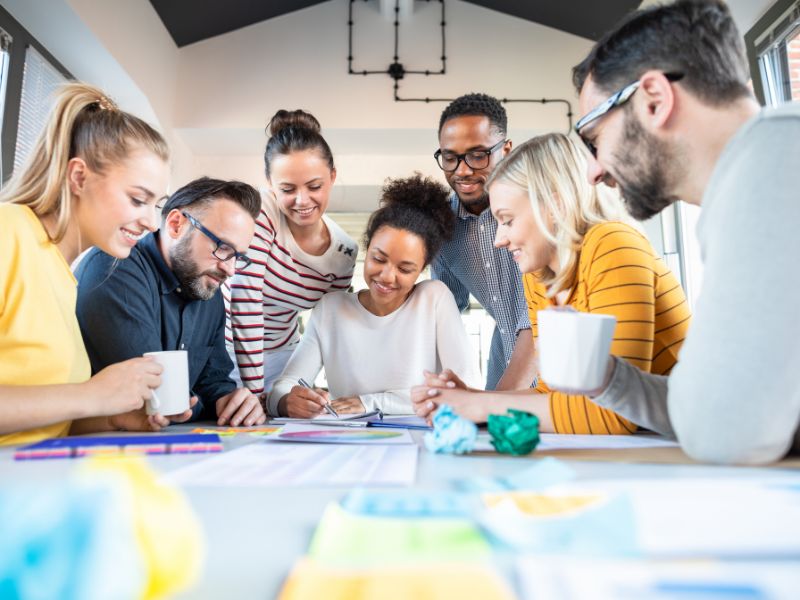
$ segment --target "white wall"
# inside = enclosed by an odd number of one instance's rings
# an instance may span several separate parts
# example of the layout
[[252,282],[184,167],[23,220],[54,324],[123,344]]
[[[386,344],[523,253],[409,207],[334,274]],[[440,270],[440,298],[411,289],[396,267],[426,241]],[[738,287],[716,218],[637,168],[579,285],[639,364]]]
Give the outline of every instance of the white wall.
[[[391,79],[386,75],[354,76],[347,74],[347,0],[334,0],[185,47],[179,51],[178,131],[193,151],[195,172],[221,176],[234,176],[258,185],[264,177],[260,154],[266,140],[263,129],[271,115],[279,108],[304,108],[317,116],[334,151],[339,174],[338,186],[380,185],[386,177],[407,175],[415,170],[441,177],[431,155],[438,146],[436,132],[439,116],[446,103],[394,103]],[[476,90],[512,98],[546,97],[576,99],[570,80],[570,69],[589,49],[590,41],[458,0],[447,1],[447,75],[430,77],[409,75],[400,84],[400,97],[453,97]],[[438,69],[440,52],[439,3],[416,2],[414,14],[401,24],[400,61],[409,69]],[[378,12],[378,2],[354,5],[354,68],[385,69],[392,60],[393,27]],[[562,105],[531,105],[507,104],[512,138],[521,142],[536,131],[567,130],[566,108]]]
[[[334,0],[178,49],[148,0],[2,0],[3,5],[79,78],[102,86],[125,108],[157,124],[173,148],[173,188],[201,174],[241,179],[259,186],[263,184],[262,152],[266,139],[263,129],[269,117],[279,108],[303,108],[316,114],[335,153],[339,174],[338,185],[353,189],[339,191],[337,198],[350,197],[347,209],[354,210],[353,199],[365,195],[362,210],[370,210],[376,201],[364,191],[376,189],[386,178],[406,175],[415,170],[441,177],[430,155],[437,146],[436,127],[444,103],[394,103],[391,78],[382,75],[356,76],[347,75],[347,0]],[[575,100],[569,71],[589,50],[591,41],[464,2],[447,0],[447,75],[429,77],[409,75],[399,84],[401,97],[453,97],[471,91],[482,91],[501,97],[530,98],[548,97]],[[416,1],[414,11],[401,25],[400,59],[408,69],[439,68],[439,4]],[[392,59],[392,22],[380,15],[377,0],[354,5],[354,68],[386,68]],[[517,143],[538,132],[567,129],[564,105],[508,104],[510,135]],[[771,4],[771,0],[730,0],[731,9],[742,31],[746,31]]]
[[148,0],[3,0],[2,5],[78,79],[101,87],[123,108],[145,119],[162,131],[170,145],[172,153],[173,186],[192,177],[192,153],[181,137],[175,135],[174,126],[178,50]]

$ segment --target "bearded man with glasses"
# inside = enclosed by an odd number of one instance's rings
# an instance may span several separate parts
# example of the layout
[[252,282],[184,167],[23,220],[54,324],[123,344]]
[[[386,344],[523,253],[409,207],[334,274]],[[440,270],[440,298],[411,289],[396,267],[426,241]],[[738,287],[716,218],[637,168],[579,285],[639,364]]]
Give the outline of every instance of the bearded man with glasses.
[[[501,390],[525,389],[531,386],[536,374],[533,343],[520,273],[509,253],[494,246],[497,224],[491,214],[485,184],[497,163],[511,150],[512,143],[507,137],[507,118],[505,110],[498,100],[488,95],[475,93],[459,97],[446,107],[439,120],[439,148],[433,155],[453,191],[450,199],[451,207],[457,218],[452,239],[444,244],[431,266],[433,278],[443,281],[452,292],[461,311],[468,307],[471,294],[496,321],[487,368],[486,388]],[[447,373],[429,378],[427,385],[446,384]]]
[[186,350],[188,355],[190,392],[194,397],[192,415],[146,417],[143,409],[125,416],[124,427],[133,430],[159,429],[172,421],[183,421],[190,418],[215,420],[219,425],[256,425],[265,422],[264,403],[247,389],[237,388],[230,376],[233,366],[225,346],[225,310],[219,286],[239,269],[246,269],[251,261],[245,254],[254,235],[255,221],[261,206],[260,196],[254,188],[241,182],[201,178],[186,185],[171,196],[161,210],[162,220],[159,230],[145,236],[132,250],[129,259],[118,261],[97,249],[91,250],[80,262],[75,272],[78,283],[77,316],[94,374],[110,364],[155,351]]
[[583,115],[575,127],[590,153],[588,173],[589,182],[618,185],[632,215],[640,219],[649,218],[679,199],[703,207],[697,233],[704,260],[703,288],[677,365],[668,377],[647,373],[616,357],[610,363],[605,386],[591,392],[596,403],[644,427],[677,438],[686,453],[697,460],[742,464],[769,463],[800,449],[800,385],[796,374],[800,359],[796,322],[800,296],[800,279],[795,275],[800,249],[797,166],[800,162],[800,104],[761,110],[750,89],[742,39],[726,5],[719,0],[681,0],[673,4],[637,11],[599,41],[572,73]]

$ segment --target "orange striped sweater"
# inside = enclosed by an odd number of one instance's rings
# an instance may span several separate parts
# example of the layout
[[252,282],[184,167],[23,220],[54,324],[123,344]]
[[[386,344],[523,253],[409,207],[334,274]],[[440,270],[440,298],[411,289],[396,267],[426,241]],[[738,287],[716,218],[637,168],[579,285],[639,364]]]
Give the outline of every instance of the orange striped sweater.
[[[617,322],[611,352],[645,371],[665,375],[669,373],[677,361],[678,353],[689,327],[690,311],[686,298],[678,280],[655,252],[647,239],[633,227],[619,222],[609,222],[593,226],[585,235],[580,253],[575,282],[566,303],[579,311],[615,315]],[[583,434],[623,434],[635,432],[636,426],[609,410],[597,406],[588,397],[550,391],[541,380],[536,391],[549,394],[551,416],[556,432]],[[546,288],[535,274],[524,274],[523,282],[534,338],[538,335],[537,312],[554,304],[546,295]]]

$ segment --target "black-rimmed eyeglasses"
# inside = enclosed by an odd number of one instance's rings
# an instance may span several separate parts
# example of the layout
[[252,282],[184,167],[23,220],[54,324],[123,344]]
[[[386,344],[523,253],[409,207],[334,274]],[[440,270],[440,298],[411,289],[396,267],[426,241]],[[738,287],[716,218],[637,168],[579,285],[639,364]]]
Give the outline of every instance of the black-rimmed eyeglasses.
[[480,170],[489,166],[491,154],[504,145],[508,140],[504,139],[487,149],[476,149],[462,154],[458,154],[451,152],[439,149],[433,154],[439,167],[446,172],[453,172],[457,170],[460,163],[463,159],[467,166],[474,170]]
[[[637,80],[622,88],[592,110],[578,121],[574,129],[593,157],[597,158],[597,149],[594,143],[581,134],[581,130],[591,123],[596,121],[605,115],[613,109],[624,104],[630,99],[641,84],[641,80]],[[681,73],[665,73],[664,75],[668,81],[673,82],[679,81],[684,75]]]
[[198,230],[216,244],[212,254],[216,259],[225,262],[235,258],[235,268],[239,271],[250,266],[252,262],[250,258],[236,250],[205,227],[201,222],[185,211],[180,212],[189,222],[189,224]]

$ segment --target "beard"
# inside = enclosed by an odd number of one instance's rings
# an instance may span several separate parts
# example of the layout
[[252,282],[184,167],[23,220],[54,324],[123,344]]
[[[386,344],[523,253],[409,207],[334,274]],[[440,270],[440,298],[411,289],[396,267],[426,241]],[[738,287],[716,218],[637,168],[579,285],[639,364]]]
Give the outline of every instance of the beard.
[[459,198],[459,202],[468,210],[472,209],[472,212],[481,212],[489,206],[489,197],[488,193],[484,191],[480,197],[472,199],[464,199],[456,193]]
[[215,269],[201,271],[192,256],[191,241],[193,236],[191,234],[180,239],[170,251],[171,269],[180,283],[183,290],[183,295],[192,300],[208,300],[212,298],[219,288],[219,284],[207,284],[203,282],[203,276],[209,275],[223,281],[227,278],[226,274]]
[[622,150],[617,156],[618,164],[623,165],[617,169],[618,173],[614,178],[619,186],[621,195],[630,214],[636,219],[642,221],[651,218],[679,199],[669,191],[674,188],[674,170],[675,162],[673,154],[668,145],[645,130],[632,114],[627,114],[622,142]]

